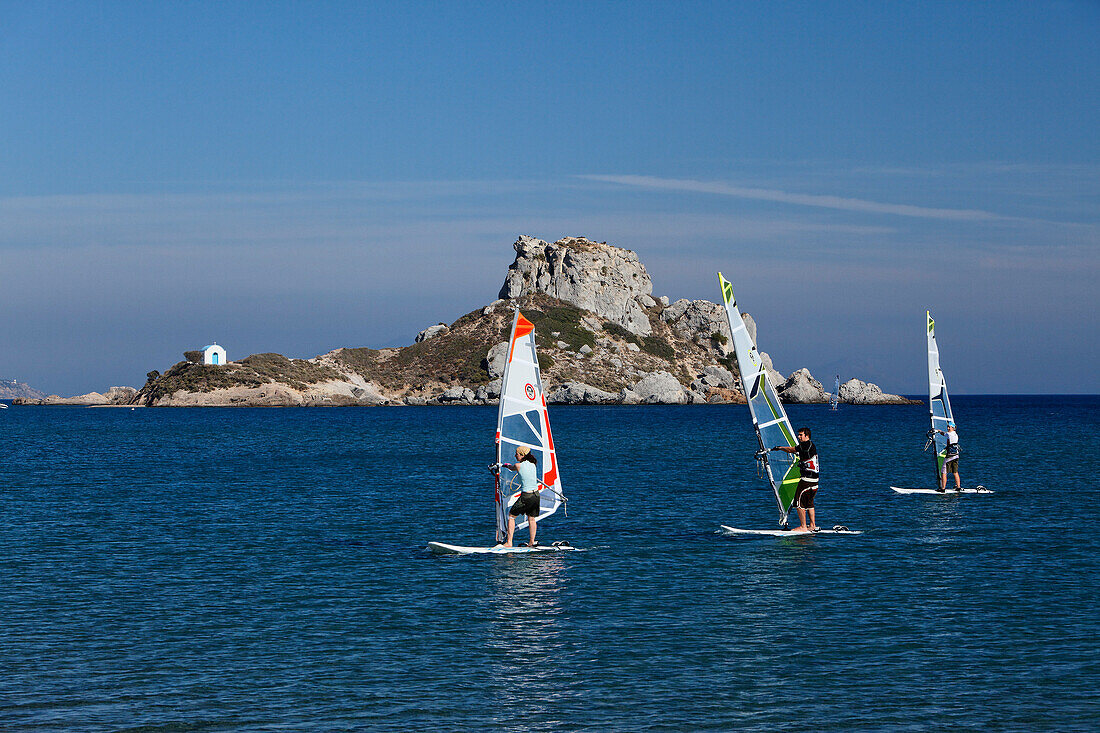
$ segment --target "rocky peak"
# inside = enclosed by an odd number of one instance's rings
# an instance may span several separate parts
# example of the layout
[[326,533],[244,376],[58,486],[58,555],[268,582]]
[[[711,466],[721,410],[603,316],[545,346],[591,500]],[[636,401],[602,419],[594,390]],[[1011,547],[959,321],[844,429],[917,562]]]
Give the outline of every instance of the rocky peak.
[[520,236],[513,245],[517,255],[509,270],[498,297],[512,299],[541,292],[594,313],[638,335],[649,335],[653,330],[642,304],[652,305],[652,280],[635,252],[582,238],[565,238],[552,243],[528,236]]

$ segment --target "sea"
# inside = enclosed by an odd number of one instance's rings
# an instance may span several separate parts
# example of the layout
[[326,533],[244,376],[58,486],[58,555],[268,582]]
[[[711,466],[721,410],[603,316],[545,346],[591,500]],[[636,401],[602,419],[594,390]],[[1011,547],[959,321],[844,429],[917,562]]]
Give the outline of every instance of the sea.
[[0,412],[0,731],[454,731],[1097,730],[1100,726],[1100,535],[1097,531],[1100,396],[956,396],[963,482],[996,492],[977,496],[899,496],[889,486],[933,486],[933,458],[922,450],[928,421],[925,407],[790,406],[792,422],[811,427],[822,465],[817,524],[863,530],[860,536],[730,537],[718,527],[776,528],[776,504],[755,463],[756,440],[745,405],[550,408],[568,510],[540,523],[541,541],[568,540],[582,552],[501,556],[435,556],[424,549],[429,541],[488,546],[493,540],[493,407],[222,409],[20,408]]

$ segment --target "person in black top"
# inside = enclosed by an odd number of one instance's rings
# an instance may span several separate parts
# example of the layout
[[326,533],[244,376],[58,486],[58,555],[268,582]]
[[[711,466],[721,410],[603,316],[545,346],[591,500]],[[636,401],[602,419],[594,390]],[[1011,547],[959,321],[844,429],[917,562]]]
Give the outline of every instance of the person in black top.
[[[794,503],[798,510],[801,525],[794,531],[817,531],[815,520],[814,499],[817,491],[819,478],[819,465],[818,456],[815,445],[811,440],[811,432],[809,428],[803,427],[798,430],[797,435],[799,443],[796,447],[777,446],[770,449],[798,455],[801,478],[795,496]],[[807,526],[807,511],[809,515],[809,526]]]

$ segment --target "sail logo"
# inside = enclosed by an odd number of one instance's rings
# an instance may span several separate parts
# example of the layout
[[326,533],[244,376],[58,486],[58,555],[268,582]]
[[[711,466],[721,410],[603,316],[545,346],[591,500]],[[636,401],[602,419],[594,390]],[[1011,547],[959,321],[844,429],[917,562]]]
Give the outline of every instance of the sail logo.
[[536,391],[534,387],[531,383],[527,383],[525,387],[525,394],[529,400],[535,400],[536,395]]

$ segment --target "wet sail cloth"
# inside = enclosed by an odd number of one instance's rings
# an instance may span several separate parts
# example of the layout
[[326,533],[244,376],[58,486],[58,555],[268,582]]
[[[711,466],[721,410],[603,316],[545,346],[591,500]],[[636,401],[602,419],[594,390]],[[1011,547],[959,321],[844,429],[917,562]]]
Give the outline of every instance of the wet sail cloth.
[[[496,435],[496,463],[514,461],[515,448],[521,445],[528,446],[537,463],[540,510],[536,520],[541,520],[555,513],[562,502],[562,492],[556,456],[536,353],[533,324],[520,313],[517,308],[512,327],[507,362],[503,376],[498,411]],[[509,507],[518,499],[521,485],[517,471],[501,467],[497,477],[496,497],[497,541],[502,543],[506,536]],[[528,526],[527,516],[516,517],[517,529]]]
[[785,524],[801,478],[797,455],[784,452],[769,452],[772,447],[797,447],[797,442],[789,420],[772,384],[756,347],[749,335],[733,294],[732,285],[719,273],[721,289],[743,387],[758,438],[760,452],[757,453],[776,498],[780,523]]
[[[947,425],[954,422],[945,380],[940,367],[938,347],[935,337],[935,322],[927,311],[927,338],[930,418],[932,430],[947,431]],[[938,483],[948,451],[948,441],[945,435],[933,432],[930,437],[934,444],[936,456],[936,479]]]

